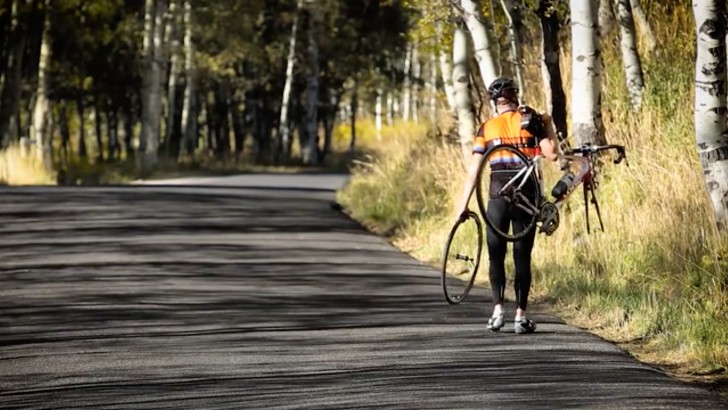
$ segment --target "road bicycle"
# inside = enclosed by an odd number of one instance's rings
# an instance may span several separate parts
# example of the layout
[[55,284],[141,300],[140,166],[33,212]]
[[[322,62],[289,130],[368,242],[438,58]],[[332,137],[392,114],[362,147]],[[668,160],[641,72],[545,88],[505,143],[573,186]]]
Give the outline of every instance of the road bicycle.
[[[623,145],[597,145],[585,144],[578,148],[566,149],[561,157],[573,166],[578,164],[578,170],[573,172],[569,169],[552,190],[553,201],[546,200],[543,190],[541,171],[542,157],[538,156],[530,160],[516,146],[503,144],[491,147],[484,156],[476,188],[476,197],[479,210],[487,225],[498,235],[508,241],[515,241],[524,237],[536,226],[539,232],[551,236],[560,224],[560,210],[577,187],[582,184],[587,233],[591,233],[589,213],[589,203],[594,206],[601,230],[605,231],[598,202],[595,192],[596,181],[598,173],[595,164],[596,154],[611,150],[616,151],[617,155],[613,162],[618,164],[626,160],[626,151]],[[528,221],[523,228],[516,231],[503,230],[495,224],[486,208],[486,193],[491,198],[499,197],[504,199],[512,209],[523,213]],[[501,188],[490,186],[490,174],[495,172],[507,172],[512,176]],[[508,168],[504,170],[488,170],[488,165],[497,164],[499,158],[509,158]]]
[[[546,200],[543,190],[540,155],[530,160],[516,146],[505,144],[490,147],[484,155],[478,175],[476,190],[476,198],[480,214],[496,234],[508,241],[515,241],[524,237],[536,226],[539,232],[549,236],[555,232],[560,222],[560,210],[578,186],[582,184],[585,207],[587,233],[591,233],[589,214],[589,203],[594,205],[601,229],[605,231],[599,206],[595,193],[596,179],[598,174],[595,164],[596,153],[613,150],[618,154],[613,163],[618,164],[624,161],[627,165],[625,148],[621,145],[596,145],[586,144],[576,149],[566,149],[560,157],[571,165],[565,174],[552,190],[553,202]],[[483,242],[482,224],[478,215],[471,210],[467,215],[456,222],[451,229],[443,253],[441,269],[441,283],[446,300],[451,304],[457,304],[463,301],[473,286],[479,265]],[[485,193],[491,198],[502,197],[512,209],[516,208],[526,216],[528,223],[518,231],[503,230],[496,225],[486,210]],[[477,230],[477,242],[470,247],[464,246],[458,239],[458,232],[468,228]],[[501,187],[491,187],[491,173],[506,172],[510,179]],[[459,287],[452,283],[458,277],[461,283]],[[578,165],[578,172],[570,172],[574,165]]]

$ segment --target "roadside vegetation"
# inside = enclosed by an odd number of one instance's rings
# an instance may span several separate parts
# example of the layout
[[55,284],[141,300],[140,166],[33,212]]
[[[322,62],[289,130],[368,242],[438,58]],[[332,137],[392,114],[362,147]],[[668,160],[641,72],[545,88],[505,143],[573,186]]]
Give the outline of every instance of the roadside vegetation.
[[[605,65],[603,108],[607,141],[627,146],[629,166],[605,164],[597,194],[600,201],[606,232],[595,231],[596,219],[592,211],[592,235],[586,233],[583,203],[578,191],[570,199],[559,229],[552,237],[538,235],[534,252],[534,297],[549,304],[558,315],[609,340],[617,342],[641,360],[661,366],[685,378],[696,377],[702,381],[728,380],[728,243],[715,231],[711,206],[704,187],[701,166],[694,149],[693,94],[695,40],[690,5],[685,5],[654,24],[657,38],[668,39],[644,63],[646,82],[643,109],[634,114],[624,88],[624,76],[617,46],[605,40],[603,49]],[[465,173],[459,143],[440,134],[453,122],[442,109],[438,128],[397,126],[388,131],[375,156],[355,167],[352,180],[338,198],[354,217],[381,234],[386,234],[394,244],[417,258],[438,266],[446,235],[454,219],[454,204],[462,189]],[[555,167],[547,168],[545,185],[549,190],[559,177]],[[527,72],[527,83],[541,88],[538,72]],[[480,284],[487,282],[487,271],[484,267],[478,274]],[[569,55],[562,55],[562,61],[569,61]],[[473,199],[471,209],[478,210]]]

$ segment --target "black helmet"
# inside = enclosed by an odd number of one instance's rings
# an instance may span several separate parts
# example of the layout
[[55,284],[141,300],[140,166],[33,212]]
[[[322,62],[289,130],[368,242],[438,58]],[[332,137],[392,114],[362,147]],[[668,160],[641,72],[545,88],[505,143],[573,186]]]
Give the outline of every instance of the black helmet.
[[496,100],[502,97],[517,103],[519,90],[517,84],[512,80],[507,78],[501,77],[494,80],[488,88],[488,92],[492,100]]

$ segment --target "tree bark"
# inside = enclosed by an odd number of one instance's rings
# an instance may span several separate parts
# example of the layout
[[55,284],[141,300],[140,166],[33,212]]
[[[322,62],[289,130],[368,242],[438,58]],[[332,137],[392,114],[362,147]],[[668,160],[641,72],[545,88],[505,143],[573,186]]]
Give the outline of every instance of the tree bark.
[[7,57],[2,88],[0,95],[0,147],[6,147],[9,141],[7,137],[14,117],[18,111],[18,107],[21,95],[21,86],[24,52],[26,44],[26,29],[25,20],[22,15],[24,10],[33,2],[30,0],[25,0],[21,6],[21,0],[16,0],[12,2],[11,15],[11,24],[9,30],[8,47],[6,51]]
[[458,122],[458,132],[463,156],[466,161],[470,156],[472,152],[472,142],[474,134],[475,120],[470,94],[468,66],[468,54],[466,33],[461,27],[457,27],[454,32],[453,45],[453,81],[455,90]]
[[726,106],[726,37],[725,2],[721,0],[693,0],[693,7],[697,37],[697,48],[695,76],[695,96],[694,115],[697,149],[701,163],[706,186],[714,212],[716,225],[720,231],[725,232],[728,228],[728,175],[728,128],[726,124],[726,114],[728,110]]
[[412,80],[413,80],[411,101],[411,108],[412,118],[415,123],[419,122],[419,109],[421,105],[421,92],[420,88],[421,80],[421,66],[419,50],[416,46],[413,46],[412,57]]
[[36,155],[43,163],[46,169],[51,169],[52,165],[51,160],[51,148],[47,131],[48,114],[50,116],[49,88],[51,53],[51,34],[50,29],[52,8],[51,8],[52,0],[45,0],[45,15],[38,67],[38,77],[35,106],[33,111],[32,130],[32,139],[36,145]]
[[517,6],[512,0],[501,0],[501,5],[508,21],[508,33],[510,48],[510,52],[513,68],[518,86],[520,91],[520,96],[522,100],[526,99],[528,90],[525,86],[522,65],[521,41],[518,28],[521,26],[521,16]]
[[319,52],[316,35],[316,23],[314,20],[314,13],[309,13],[308,45],[309,67],[306,90],[306,112],[305,116],[306,126],[306,141],[302,147],[302,158],[305,165],[315,165],[318,161],[318,120],[317,115],[318,111],[319,91]]
[[626,83],[630,95],[632,107],[634,111],[639,111],[641,107],[644,87],[643,74],[640,58],[636,43],[634,22],[631,9],[630,0],[616,0],[619,19],[620,37],[620,47],[625,71]]
[[87,158],[88,155],[86,142],[85,137],[85,108],[83,99],[83,95],[77,96],[76,105],[78,115],[79,123],[78,129],[79,151],[79,157],[83,159]]
[[151,170],[157,165],[161,116],[161,89],[162,73],[161,67],[164,51],[162,42],[163,36],[163,19],[166,12],[167,0],[146,0],[145,9],[145,31],[143,48],[145,61],[144,84],[142,92],[143,99],[142,104],[142,131],[140,137],[140,167],[145,173]]
[[568,138],[566,103],[566,98],[562,80],[560,65],[560,51],[559,32],[561,25],[556,7],[556,0],[540,0],[539,7],[537,11],[540,21],[542,36],[542,62],[541,69],[547,106],[556,130],[560,145],[565,144]]
[[168,80],[167,99],[167,123],[165,131],[165,151],[168,156],[174,147],[178,138],[176,138],[178,127],[176,111],[177,107],[177,87],[181,62],[180,53],[180,46],[178,24],[180,5],[180,0],[174,0],[170,2],[169,13],[171,17],[168,25],[170,40],[169,50],[170,54],[170,67]]
[[355,150],[356,142],[357,138],[356,131],[356,126],[358,106],[358,94],[359,80],[357,76],[354,81],[351,98],[350,105],[350,117],[351,137],[349,147],[349,156],[353,157]]
[[499,76],[499,70],[496,69],[496,65],[489,38],[489,29],[481,11],[480,5],[478,0],[461,0],[461,5],[464,11],[463,16],[472,37],[474,48],[474,52],[485,87],[487,87]]
[[632,10],[633,14],[641,33],[645,37],[647,44],[648,50],[651,54],[657,47],[657,40],[645,13],[641,6],[640,0],[630,0]]
[[97,150],[97,163],[102,163],[104,160],[104,151],[102,129],[103,123],[101,113],[102,111],[100,105],[99,97],[97,96],[95,100],[93,116]]
[[108,134],[107,147],[108,159],[111,161],[120,157],[119,153],[118,132],[118,117],[116,111],[112,108],[107,111],[106,115],[107,121],[107,136]]
[[296,49],[296,40],[300,14],[303,6],[303,0],[298,0],[296,12],[292,25],[286,69],[286,76],[283,93],[280,114],[279,126],[276,151],[280,151],[280,155],[283,160],[287,160],[290,156],[288,149],[290,145],[291,131],[289,120],[289,109],[292,85],[294,76],[293,71],[295,63]]
[[428,100],[428,104],[429,116],[432,123],[437,123],[437,80],[438,76],[437,65],[437,56],[433,53],[430,54],[429,69],[429,74],[427,84]]
[[59,108],[59,125],[61,137],[60,156],[60,162],[63,166],[67,166],[70,159],[69,152],[70,133],[69,122],[68,118],[70,114],[69,111],[69,103],[64,101]]
[[196,85],[196,72],[194,64],[194,57],[195,51],[192,36],[192,12],[190,0],[184,1],[184,22],[185,32],[184,39],[185,61],[185,88],[183,106],[181,119],[182,129],[182,140],[180,152],[180,156],[191,155],[194,151],[194,143],[197,139],[197,109],[196,98],[197,94]]
[[[450,113],[455,119],[457,115],[456,94],[453,82],[452,66],[451,65],[450,58],[444,46],[440,46],[438,49],[439,69]],[[437,44],[442,44],[441,24],[438,23],[436,27],[437,39]]]
[[133,146],[133,133],[134,117],[132,113],[131,107],[130,105],[125,108],[124,119],[124,131],[125,153],[127,159],[133,158],[135,153]]
[[241,107],[242,103],[241,98],[241,93],[238,89],[233,92],[232,105],[230,108],[231,114],[231,119],[235,144],[235,152],[236,156],[240,156],[244,152],[245,136],[245,127],[243,117],[241,113]]
[[572,101],[577,103],[572,104],[572,126],[578,146],[586,143],[597,144],[606,144],[601,109],[601,62],[600,47],[597,33],[599,28],[596,23],[597,15],[597,7],[596,0],[570,0],[572,45]]
[[402,103],[403,114],[402,119],[405,121],[409,121],[410,117],[411,103],[411,76],[412,56],[412,52],[413,48],[412,44],[407,44],[407,47],[405,55],[403,76],[404,75],[402,94]]

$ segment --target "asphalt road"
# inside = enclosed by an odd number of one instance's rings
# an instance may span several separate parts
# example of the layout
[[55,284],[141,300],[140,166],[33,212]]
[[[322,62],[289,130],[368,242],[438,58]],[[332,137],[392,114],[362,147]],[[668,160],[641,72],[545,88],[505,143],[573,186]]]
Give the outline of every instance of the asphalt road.
[[539,328],[535,335],[515,335],[510,326],[498,335],[486,330],[486,290],[478,289],[462,306],[447,306],[441,294],[437,271],[408,257],[331,208],[333,189],[344,181],[338,176],[256,176],[178,180],[175,186],[144,186],[97,188],[2,188],[0,219],[0,409],[168,408],[177,409],[411,408],[416,409],[506,408],[691,409],[728,408],[727,404],[711,392],[676,381],[656,369],[636,362],[615,346],[565,324],[556,317],[534,311]]

